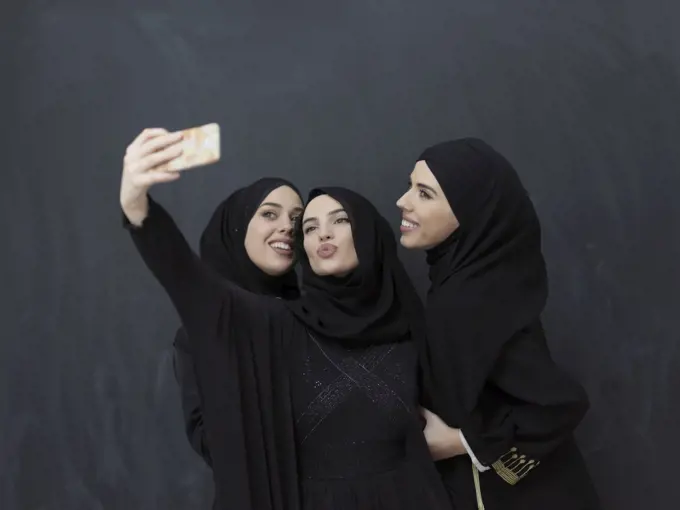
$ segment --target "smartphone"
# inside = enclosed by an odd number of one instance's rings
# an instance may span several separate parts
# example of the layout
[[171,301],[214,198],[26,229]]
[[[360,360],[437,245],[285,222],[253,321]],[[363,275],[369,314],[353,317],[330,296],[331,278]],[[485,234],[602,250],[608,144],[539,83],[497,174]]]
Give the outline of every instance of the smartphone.
[[215,163],[220,160],[221,155],[220,144],[220,128],[217,122],[182,130],[184,138],[181,143],[183,150],[182,154],[168,163],[168,170],[173,171],[180,171],[199,167]]

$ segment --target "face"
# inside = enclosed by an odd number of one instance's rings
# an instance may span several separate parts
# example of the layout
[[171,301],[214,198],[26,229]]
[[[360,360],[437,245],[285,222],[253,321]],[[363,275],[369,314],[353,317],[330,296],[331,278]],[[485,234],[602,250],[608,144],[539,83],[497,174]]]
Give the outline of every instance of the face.
[[289,272],[294,262],[293,237],[293,231],[295,220],[302,212],[302,201],[296,192],[288,186],[281,186],[270,193],[262,202],[250,221],[246,233],[244,244],[248,256],[257,267],[267,274],[276,276]]
[[434,175],[424,161],[419,161],[411,174],[408,191],[397,201],[397,206],[402,210],[401,235],[400,242],[406,249],[429,249],[435,247],[446,239],[459,227],[459,223]]
[[348,274],[356,268],[359,263],[354,244],[352,230],[348,214],[339,202],[327,195],[321,195],[310,201],[305,210],[302,227],[304,235],[304,248],[314,273],[321,276],[343,276]]

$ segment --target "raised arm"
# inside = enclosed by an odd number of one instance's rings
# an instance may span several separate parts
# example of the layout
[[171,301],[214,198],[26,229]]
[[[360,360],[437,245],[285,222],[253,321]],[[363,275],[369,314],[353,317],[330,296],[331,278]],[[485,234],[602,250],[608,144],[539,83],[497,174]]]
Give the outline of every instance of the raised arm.
[[224,300],[229,298],[227,289],[220,285],[209,268],[197,257],[168,213],[147,195],[149,188],[155,184],[177,180],[180,174],[166,170],[168,162],[180,155],[182,151],[179,143],[182,139],[181,133],[169,133],[163,129],[146,129],[129,146],[126,153],[120,191],[120,202],[124,215],[124,225],[129,231],[132,239],[145,264],[164,288],[179,314],[184,325],[193,337],[200,338],[204,328],[216,323]]

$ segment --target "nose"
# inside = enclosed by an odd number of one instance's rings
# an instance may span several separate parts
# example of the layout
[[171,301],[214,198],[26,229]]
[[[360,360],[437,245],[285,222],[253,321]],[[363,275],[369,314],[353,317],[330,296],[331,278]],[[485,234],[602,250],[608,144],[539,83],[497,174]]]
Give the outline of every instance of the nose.
[[280,224],[277,231],[281,234],[284,234],[292,237],[294,235],[296,223],[296,218],[288,218]]
[[322,243],[323,242],[327,241],[333,238],[332,229],[329,228],[325,226],[320,226],[318,231],[319,235],[319,239]]
[[413,210],[412,209],[409,203],[408,198],[409,193],[408,191],[402,195],[398,200],[396,203],[396,205],[400,210],[409,212]]

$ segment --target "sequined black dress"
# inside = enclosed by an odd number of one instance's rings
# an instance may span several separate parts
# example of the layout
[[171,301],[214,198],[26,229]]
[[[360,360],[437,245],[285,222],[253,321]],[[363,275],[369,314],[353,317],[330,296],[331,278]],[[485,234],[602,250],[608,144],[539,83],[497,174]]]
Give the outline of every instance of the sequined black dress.
[[302,509],[307,510],[411,510],[419,508],[447,508],[437,500],[439,477],[433,476],[432,463],[426,456],[416,412],[416,351],[411,343],[388,344],[356,349],[344,348],[333,342],[311,337],[305,346],[294,354],[292,382],[302,494]]

